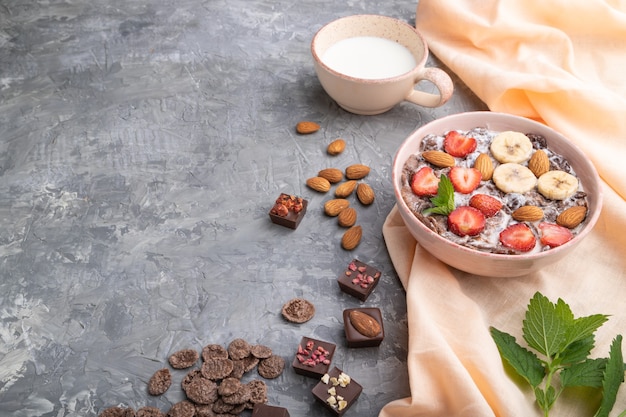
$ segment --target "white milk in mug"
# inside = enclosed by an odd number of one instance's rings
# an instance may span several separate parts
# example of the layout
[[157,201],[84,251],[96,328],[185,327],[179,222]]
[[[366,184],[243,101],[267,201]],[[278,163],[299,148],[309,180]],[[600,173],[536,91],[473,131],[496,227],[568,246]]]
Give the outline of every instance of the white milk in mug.
[[321,59],[327,66],[342,74],[361,79],[382,79],[395,77],[411,71],[417,64],[411,52],[404,46],[392,40],[373,36],[359,36],[343,39],[330,46],[323,55]]

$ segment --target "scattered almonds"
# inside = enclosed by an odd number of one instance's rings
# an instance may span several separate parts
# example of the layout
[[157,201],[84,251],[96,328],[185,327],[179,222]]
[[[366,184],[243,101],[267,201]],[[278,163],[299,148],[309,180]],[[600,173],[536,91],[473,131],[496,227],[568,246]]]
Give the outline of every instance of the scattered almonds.
[[342,247],[346,250],[352,250],[356,248],[359,244],[361,240],[362,236],[362,226],[356,225],[351,227],[346,231],[342,237],[341,243]]
[[346,198],[350,195],[351,195],[357,186],[357,181],[355,180],[349,180],[340,184],[339,184],[335,190],[335,196],[339,198]]
[[302,121],[298,123],[297,122],[296,129],[297,133],[302,134],[310,134],[315,132],[319,130],[320,129],[320,125],[314,122],[308,121]]
[[357,218],[357,212],[353,207],[348,207],[341,211],[338,216],[338,224],[342,227],[349,227],[353,226],[356,222]]
[[336,199],[328,200],[324,205],[324,210],[325,214],[329,216],[334,217],[338,216],[343,210],[349,207],[350,203],[348,200],[339,198],[340,199]]
[[373,189],[368,184],[364,183],[359,183],[357,187],[357,197],[361,203],[365,205],[369,205],[373,203],[375,199],[375,195]]
[[327,153],[334,156],[339,154],[343,152],[346,146],[346,144],[344,140],[339,138],[330,143],[327,148]]
[[328,192],[330,190],[331,186],[330,182],[325,178],[317,176],[318,177],[314,177],[307,179],[306,184],[309,187],[314,190],[319,192],[324,193]]
[[319,171],[318,176],[326,179],[332,184],[340,182],[343,178],[343,172],[340,170],[336,168],[327,168]]
[[356,180],[361,179],[368,175],[370,171],[370,167],[362,164],[354,164],[347,167],[345,171],[346,177],[347,178],[352,180]]

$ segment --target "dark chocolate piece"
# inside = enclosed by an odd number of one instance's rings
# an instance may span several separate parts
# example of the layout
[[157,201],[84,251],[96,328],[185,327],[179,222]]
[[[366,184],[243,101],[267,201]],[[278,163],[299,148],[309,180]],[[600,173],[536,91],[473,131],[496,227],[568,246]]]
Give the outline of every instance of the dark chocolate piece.
[[335,344],[305,337],[303,337],[298,347],[297,352],[293,361],[292,366],[297,374],[315,378],[321,378],[329,369],[335,349]]
[[306,212],[308,201],[302,198],[287,194],[281,193],[269,213],[272,222],[292,229],[296,229],[303,218]]
[[377,285],[381,276],[381,272],[375,268],[360,261],[353,259],[342,274],[338,277],[338,283],[341,290],[346,293],[353,296],[361,301],[365,301]]
[[[347,344],[347,346],[352,348],[371,347],[375,347],[380,345],[384,338],[384,331],[381,312],[379,308],[357,308],[353,309],[347,309],[343,311],[344,328]],[[378,322],[380,330],[374,337],[365,335],[358,331],[353,324],[350,318],[350,313],[354,311],[358,311],[368,315]]]
[[265,404],[255,404],[252,413],[252,417],[290,417],[289,413],[287,409],[282,407],[272,406]]
[[328,373],[328,382],[324,377],[312,390],[312,395],[328,409],[338,416],[343,415],[354,403],[362,392],[362,386],[343,373],[339,368],[335,367]]

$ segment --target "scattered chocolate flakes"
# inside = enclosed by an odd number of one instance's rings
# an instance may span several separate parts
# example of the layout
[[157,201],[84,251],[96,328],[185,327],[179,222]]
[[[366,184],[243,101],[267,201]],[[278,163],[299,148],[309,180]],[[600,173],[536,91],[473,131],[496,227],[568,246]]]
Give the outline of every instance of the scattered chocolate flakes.
[[309,301],[302,298],[294,298],[286,303],[282,308],[282,314],[285,319],[291,322],[300,324],[308,321],[314,316],[315,312],[315,308],[313,304]]
[[199,354],[196,350],[192,349],[183,349],[172,354],[168,359],[169,363],[173,368],[178,369],[184,369],[189,368],[195,364],[199,358]]
[[218,389],[218,393],[223,396],[228,396],[233,394],[237,392],[237,391],[242,385],[241,381],[236,378],[225,378],[220,384]]
[[267,386],[264,381],[256,379],[247,383],[249,389],[251,394],[250,400],[249,401],[253,404],[261,403],[265,403],[268,401],[267,394]]
[[164,394],[168,390],[172,383],[172,377],[170,372],[168,368],[162,368],[154,373],[150,379],[147,388],[150,395],[156,396]]
[[202,363],[201,372],[204,377],[211,380],[220,380],[229,376],[229,375],[233,370],[234,365],[232,359],[210,359]]
[[195,406],[192,402],[184,400],[173,405],[167,413],[167,417],[195,417]]
[[107,408],[100,413],[98,417],[136,417],[135,411],[131,408],[126,408],[120,407],[114,406],[116,407],[111,407]]
[[139,408],[136,413],[136,417],[165,417],[165,413],[164,413],[159,409],[155,407],[148,406],[144,406],[144,407]]
[[205,361],[209,359],[216,359],[214,358],[223,359],[227,359],[229,356],[228,351],[222,346],[218,344],[209,344],[202,349],[201,357]]
[[227,350],[229,357],[233,360],[238,360],[246,358],[250,355],[250,350],[251,346],[244,339],[238,338],[232,341],[228,346]]
[[273,354],[272,349],[264,345],[255,345],[251,347],[250,351],[251,355],[259,359],[263,359],[267,358]]
[[188,399],[197,404],[210,404],[216,401],[218,397],[218,387],[216,383],[203,377],[197,377],[192,379],[190,383],[186,386],[185,393]]
[[285,363],[284,359],[280,356],[276,355],[271,355],[270,357],[265,359],[261,360],[258,366],[258,372],[261,377],[268,379],[272,379],[276,378],[281,375],[284,369]]

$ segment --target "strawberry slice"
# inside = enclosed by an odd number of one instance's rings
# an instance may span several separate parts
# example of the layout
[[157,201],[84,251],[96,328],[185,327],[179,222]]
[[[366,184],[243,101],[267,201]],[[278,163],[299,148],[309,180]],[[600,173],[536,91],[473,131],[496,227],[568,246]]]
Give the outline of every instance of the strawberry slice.
[[501,201],[496,198],[486,194],[476,194],[471,197],[469,201],[469,205],[479,210],[487,217],[492,217],[499,212],[503,205]]
[[412,175],[411,181],[410,185],[413,192],[418,196],[432,196],[437,194],[440,179],[435,175],[433,169],[429,167],[424,166]]
[[475,190],[479,186],[482,179],[482,175],[480,171],[474,168],[455,166],[449,171],[449,177],[456,191],[464,194],[468,194]]
[[507,247],[522,252],[527,252],[533,249],[536,243],[536,238],[531,229],[525,223],[517,223],[509,226],[500,233],[499,239],[502,244]]
[[459,206],[449,214],[447,221],[449,230],[459,236],[474,236],[480,233],[485,228],[485,217],[481,211],[475,208],[468,206]]
[[541,234],[540,241],[542,244],[553,248],[561,245],[571,240],[574,236],[572,232],[568,228],[552,223],[543,222],[538,225]]
[[477,142],[475,138],[468,136],[462,134],[457,131],[451,131],[446,134],[444,141],[444,150],[449,154],[453,156],[463,158],[475,150],[477,146]]

